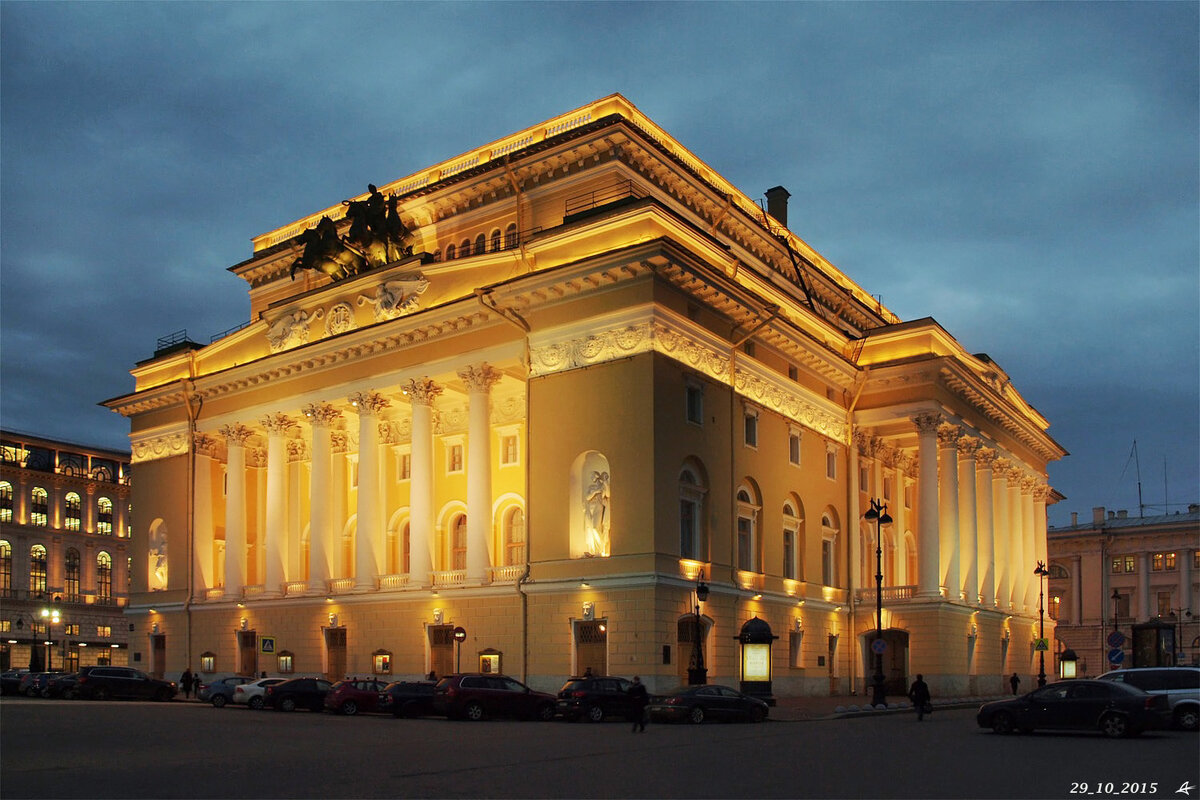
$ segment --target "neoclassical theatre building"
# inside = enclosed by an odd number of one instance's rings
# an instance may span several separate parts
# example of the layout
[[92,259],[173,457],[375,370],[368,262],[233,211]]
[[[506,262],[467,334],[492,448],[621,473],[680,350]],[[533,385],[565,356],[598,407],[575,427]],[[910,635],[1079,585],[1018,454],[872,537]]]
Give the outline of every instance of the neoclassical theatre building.
[[[131,614],[151,672],[416,676],[460,670],[502,672],[550,690],[574,673],[640,675],[656,690],[680,683],[700,658],[711,683],[771,682],[774,695],[860,692],[874,670],[877,554],[881,564],[883,669],[891,694],[921,671],[939,695],[999,691],[1010,673],[1036,674],[1040,582],[1033,569],[1046,558],[1047,463],[1066,454],[997,363],[969,352],[931,318],[902,321],[786,227],[787,190],[770,189],[764,211],[621,96],[612,95],[256,237],[251,257],[229,269],[249,285],[250,322],[207,345],[168,341],[132,371],[136,390],[105,404],[130,419],[134,471]],[[891,525],[864,519],[873,499],[886,504]]]

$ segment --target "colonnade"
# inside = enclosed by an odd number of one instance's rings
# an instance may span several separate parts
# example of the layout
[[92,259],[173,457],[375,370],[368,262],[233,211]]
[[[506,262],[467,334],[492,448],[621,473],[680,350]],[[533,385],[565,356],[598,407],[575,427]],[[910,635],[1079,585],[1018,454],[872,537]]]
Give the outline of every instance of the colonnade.
[[[197,562],[195,590],[199,596],[223,582],[225,598],[242,597],[247,588],[251,501],[247,496],[246,466],[265,467],[265,482],[254,506],[260,509],[256,540],[261,548],[261,596],[273,598],[294,590],[304,576],[289,573],[299,562],[299,534],[308,522],[308,593],[327,594],[331,580],[352,577],[340,574],[340,535],[352,512],[357,517],[353,561],[353,591],[375,590],[379,577],[389,573],[387,539],[388,513],[384,463],[385,445],[401,445],[385,415],[393,400],[377,390],[355,392],[345,399],[358,418],[357,507],[345,508],[345,460],[334,457],[349,450],[342,409],[327,401],[307,403],[299,410],[309,432],[308,440],[293,436],[302,419],[279,411],[259,418],[257,430],[241,423],[222,424],[217,431],[225,446],[224,574],[215,575],[216,523],[212,510],[215,503],[210,470],[196,469],[195,555]],[[468,396],[467,431],[469,450],[464,455],[467,482],[465,583],[484,583],[493,564],[488,545],[492,529],[492,456],[490,410],[491,391],[502,373],[484,362],[457,370]],[[435,506],[435,402],[445,387],[429,378],[410,379],[399,387],[411,406],[409,481],[409,585],[430,586],[434,580],[436,533]],[[300,519],[303,482],[289,474],[288,463],[307,460],[310,466],[307,520]],[[199,456],[219,457],[220,448],[211,435],[198,435],[196,445]],[[265,431],[266,450],[250,446],[259,430]]]

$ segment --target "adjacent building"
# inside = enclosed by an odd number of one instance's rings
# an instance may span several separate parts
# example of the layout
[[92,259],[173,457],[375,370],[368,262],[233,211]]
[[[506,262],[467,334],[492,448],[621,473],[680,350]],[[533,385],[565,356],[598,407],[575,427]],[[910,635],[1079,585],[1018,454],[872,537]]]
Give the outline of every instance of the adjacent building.
[[128,664],[128,622],[122,614],[128,595],[131,478],[129,453],[4,431],[0,433],[0,613],[0,668],[75,670],[81,665]]
[[1057,652],[1072,650],[1078,659],[1078,674],[1098,674],[1118,666],[1200,665],[1200,588],[1200,505],[1190,505],[1186,513],[1132,516],[1127,512],[1094,508],[1091,521],[1081,522],[1072,514],[1072,525],[1049,529],[1048,612],[1056,620]]
[[[316,212],[254,239],[252,256],[229,269],[248,284],[249,323],[205,346],[172,338],[133,370],[135,390],[105,404],[130,419],[135,484],[130,618],[138,628],[134,646],[154,672],[375,674],[408,677],[462,670],[506,672],[548,689],[575,673],[640,674],[654,689],[674,685],[703,668],[709,680],[790,695],[860,692],[874,668],[873,641],[893,695],[920,671],[940,695],[999,690],[1006,675],[1035,673],[1039,584],[1033,570],[1046,554],[1047,464],[1066,454],[999,364],[962,346],[932,318],[903,321],[788,228],[786,189],[771,189],[764,210],[618,94],[613,95]],[[887,506],[888,526],[864,517],[874,500]]]

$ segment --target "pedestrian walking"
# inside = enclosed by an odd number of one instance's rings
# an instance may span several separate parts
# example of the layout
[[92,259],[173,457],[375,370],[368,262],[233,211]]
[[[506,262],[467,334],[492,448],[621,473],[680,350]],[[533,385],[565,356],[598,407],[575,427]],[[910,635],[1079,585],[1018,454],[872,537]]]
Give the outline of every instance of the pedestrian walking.
[[193,686],[193,675],[189,667],[187,667],[181,676],[180,684],[186,698],[190,700]]
[[909,689],[908,696],[912,702],[917,713],[918,721],[922,721],[925,714],[932,712],[931,703],[931,697],[928,685],[924,682],[922,674],[918,674],[915,680]]
[[646,727],[647,708],[649,701],[648,693],[639,676],[634,676],[628,692],[631,699],[629,717],[632,724],[631,732],[644,732]]
[[1017,695],[1019,690],[1020,680],[1018,675],[1015,671],[1009,679],[1011,687],[1012,695]]

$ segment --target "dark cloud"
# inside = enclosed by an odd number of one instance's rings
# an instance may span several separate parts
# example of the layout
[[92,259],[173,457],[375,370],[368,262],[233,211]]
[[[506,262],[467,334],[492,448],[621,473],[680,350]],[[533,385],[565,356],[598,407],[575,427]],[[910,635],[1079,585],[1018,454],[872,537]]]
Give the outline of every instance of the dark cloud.
[[197,342],[246,320],[245,285],[225,270],[250,255],[250,238],[360,192],[618,90],[751,197],[778,183],[791,189],[791,226],[805,240],[905,319],[933,315],[971,351],[987,351],[1052,423],[1051,431],[1074,455],[1051,468],[1051,481],[1071,498],[1052,517],[1120,502],[1125,486],[1110,475],[1135,438],[1148,465],[1166,463],[1171,504],[1200,500],[1198,265],[1198,8],[1195,4],[1027,3],[0,3],[0,222],[0,353],[4,361],[0,411],[4,426],[120,447],[128,426],[95,402],[130,390],[129,367],[152,354],[156,338],[184,327]]

